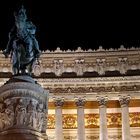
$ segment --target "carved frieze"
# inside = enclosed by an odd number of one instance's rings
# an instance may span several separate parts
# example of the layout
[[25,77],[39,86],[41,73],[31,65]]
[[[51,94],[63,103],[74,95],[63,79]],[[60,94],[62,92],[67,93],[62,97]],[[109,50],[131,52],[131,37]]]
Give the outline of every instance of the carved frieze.
[[75,114],[64,114],[63,117],[63,128],[66,129],[70,129],[77,128],[77,122],[76,118],[77,120],[77,115]]
[[129,116],[129,121],[130,119],[129,123],[130,121],[130,126],[133,127],[140,127],[140,113],[138,112],[133,112],[135,113],[130,113]]
[[99,128],[99,114],[86,114],[85,117],[85,128]]
[[46,109],[45,105],[38,101],[34,99],[30,99],[29,97],[25,98],[15,98],[4,100],[4,102],[0,102],[0,131],[5,130],[12,127],[28,127],[36,130],[40,132],[42,131],[44,127],[44,123],[46,118]]
[[29,76],[13,76],[13,77],[2,86],[1,85],[0,96],[0,131],[13,129],[14,128],[24,128],[34,130],[40,132],[46,132],[46,122],[47,122],[46,118],[48,107],[48,91],[46,91]]
[[95,93],[93,92],[98,93],[102,92],[106,93],[110,93],[108,92],[112,93],[117,92],[115,93],[119,92],[122,93],[120,92],[133,91],[139,91],[140,89],[140,85],[134,86],[136,85],[131,85],[127,86],[121,85],[123,86],[119,85],[121,86],[114,86],[116,87],[112,86],[106,86],[102,87],[104,86],[90,87],[85,87],[87,86],[83,87],[64,87],[54,88],[56,87],[52,88],[45,88],[51,91],[49,92],[52,93],[62,93],[60,94],[69,93],[82,93],[80,94],[85,93],[83,94],[88,93]]
[[32,129],[34,129],[40,132],[42,131],[44,127],[44,123],[46,118],[46,109],[45,105],[40,102],[37,100],[32,98],[32,99],[28,97],[20,98],[16,97],[14,98],[7,99],[2,102],[0,102],[0,131],[5,130],[11,128],[20,127],[24,127]]
[[[107,113],[107,127],[110,128],[121,128],[122,126],[122,124],[121,113]],[[63,129],[77,129],[77,114],[63,114]],[[85,128],[99,128],[100,125],[99,120],[99,114],[85,114]],[[129,113],[130,123],[130,127],[140,127],[140,112],[131,112],[133,113]],[[55,127],[55,115],[53,114],[49,114],[48,117],[48,129],[54,129]]]
[[48,118],[47,122],[47,125],[48,129],[54,129],[55,127],[55,115],[53,114],[49,114],[47,120]]

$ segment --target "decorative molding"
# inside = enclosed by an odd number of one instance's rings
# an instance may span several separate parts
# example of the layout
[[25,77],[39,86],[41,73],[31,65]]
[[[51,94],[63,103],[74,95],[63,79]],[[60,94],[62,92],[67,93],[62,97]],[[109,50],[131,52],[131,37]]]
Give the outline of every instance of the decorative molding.
[[63,117],[63,128],[66,129],[70,129],[77,128],[77,115],[73,114],[72,115],[70,114],[64,114]]
[[[121,128],[122,123],[121,114],[122,113],[108,113],[107,116],[107,127],[110,128]],[[63,129],[77,129],[77,114],[63,114]],[[99,128],[99,114],[85,114],[85,127],[86,129]],[[140,127],[140,112],[132,112],[134,113],[129,113],[130,123],[130,127]],[[53,114],[49,114],[48,117],[48,129],[55,129],[55,115]]]
[[130,126],[133,127],[140,127],[140,113],[136,112],[132,113],[129,113]]
[[[36,81],[41,84],[42,82],[45,86],[46,83],[46,85],[50,85],[51,82],[52,86],[54,84],[69,84],[67,83],[72,84],[84,83],[83,84],[83,85],[85,84],[89,85],[87,84],[92,83],[94,86],[95,84],[96,82],[96,86],[99,82],[99,84],[112,85],[116,84],[117,85],[119,83],[123,84],[123,82],[125,87],[125,84],[129,84],[129,85],[131,84],[132,86],[132,83],[129,82],[133,82],[133,84],[140,84],[139,83],[140,76],[121,76],[117,77],[113,76],[115,77],[104,77],[84,78],[80,77],[82,78],[37,78]],[[3,84],[10,79],[8,78],[0,78],[0,83]],[[135,85],[136,87],[137,89],[137,85]]]
[[[70,93],[81,93],[81,95],[87,93],[92,93],[90,94],[99,93],[103,93],[101,92],[108,93],[112,93],[112,94],[116,92],[118,95],[118,91],[121,95],[121,93],[130,91],[130,92],[132,91],[134,95],[134,90],[135,92],[140,90],[140,85],[139,85],[135,87],[134,85],[130,86],[114,86],[116,87],[112,86],[108,86],[108,87],[106,86],[102,87],[104,86],[98,87],[85,87],[87,86],[83,87],[73,87],[69,88],[71,87],[61,88],[62,87],[56,88],[47,88],[47,90],[50,90],[50,93],[59,93],[60,96],[62,93],[62,97],[64,93],[69,93],[70,96]],[[136,87],[138,89],[135,89]]]
[[65,50],[61,50],[61,48],[59,47],[55,48],[57,49],[53,51],[47,50],[42,52],[47,53],[76,53],[85,52],[83,53],[94,52],[96,53],[101,52],[118,52],[118,54],[121,50],[122,52],[125,51],[123,52],[130,51],[139,51],[140,50],[139,47],[133,47],[133,46],[130,48],[125,48],[124,45],[120,45],[120,48],[116,49],[113,48],[105,49],[101,46],[99,46],[99,48],[95,50],[90,49],[86,50],[82,50],[82,49],[79,45],[79,48],[78,46],[76,50],[69,50],[71,49]]
[[99,128],[99,114],[85,114],[85,128]]
[[89,83],[93,82],[92,83],[98,82],[96,83],[101,82],[112,82],[110,83],[114,82],[112,83],[125,82],[131,81],[135,82],[139,82],[140,76],[130,76],[132,77],[128,76],[121,76],[117,77],[113,76],[115,77],[97,77],[91,78],[93,77],[89,78],[82,78],[84,77],[78,78],[53,78],[55,79],[51,78],[41,78],[37,79],[40,84],[40,82],[45,83],[60,83],[58,84],[63,83],[75,83],[73,82],[77,83],[78,82],[87,83],[91,82]]

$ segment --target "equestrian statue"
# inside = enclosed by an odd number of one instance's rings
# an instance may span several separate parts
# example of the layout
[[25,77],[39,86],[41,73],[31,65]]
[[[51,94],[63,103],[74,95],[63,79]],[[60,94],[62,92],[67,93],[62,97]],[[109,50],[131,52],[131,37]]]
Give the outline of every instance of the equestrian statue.
[[36,31],[36,27],[32,22],[27,20],[26,10],[23,5],[19,10],[20,11],[14,12],[15,22],[15,24],[9,33],[9,39],[5,50],[2,51],[6,58],[7,58],[10,54],[12,62],[12,67],[13,73],[14,75],[25,74],[31,75],[32,73],[33,68],[34,64],[38,61],[38,59],[40,56],[41,52],[39,49],[39,45],[37,40],[36,39],[35,35]]

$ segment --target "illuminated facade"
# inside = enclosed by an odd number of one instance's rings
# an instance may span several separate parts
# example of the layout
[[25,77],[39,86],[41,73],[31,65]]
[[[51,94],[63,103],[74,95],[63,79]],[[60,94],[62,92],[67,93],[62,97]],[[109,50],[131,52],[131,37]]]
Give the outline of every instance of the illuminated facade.
[[[101,47],[97,50],[90,50],[83,51],[80,47],[75,51],[68,50],[62,51],[59,47],[54,51],[50,51],[48,50],[44,51],[39,59],[40,63],[34,66],[34,77],[41,86],[46,89],[51,93],[49,94],[48,119],[47,126],[48,124],[47,133],[50,140],[62,140],[60,139],[69,140],[108,140],[131,140],[136,140],[140,139],[140,48],[133,48],[127,49],[122,46],[118,49],[111,49],[105,50]],[[10,59],[5,59],[1,52],[0,57],[0,85],[3,85],[12,75],[12,71]]]

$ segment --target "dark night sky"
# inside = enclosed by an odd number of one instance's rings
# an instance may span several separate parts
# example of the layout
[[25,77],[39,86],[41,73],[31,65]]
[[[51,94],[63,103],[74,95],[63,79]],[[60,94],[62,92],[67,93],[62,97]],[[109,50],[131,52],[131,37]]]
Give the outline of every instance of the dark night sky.
[[47,50],[45,49],[54,50],[59,46],[63,50],[69,49],[74,50],[80,46],[84,49],[97,49],[101,44],[105,48],[118,48],[122,44],[127,47],[135,46],[136,47],[140,47],[140,6],[136,4],[132,5],[132,3],[115,3],[110,2],[106,3],[98,2],[100,3],[94,3],[94,1],[89,2],[87,1],[61,1],[56,1],[34,0],[26,0],[28,1],[20,0],[5,0],[0,6],[0,18],[1,16],[0,25],[0,45],[1,49],[5,49],[8,39],[8,33],[10,30],[14,23],[14,19],[13,12],[21,6],[23,2],[27,12],[28,19],[32,21],[37,27],[36,37],[39,43],[41,50]]

